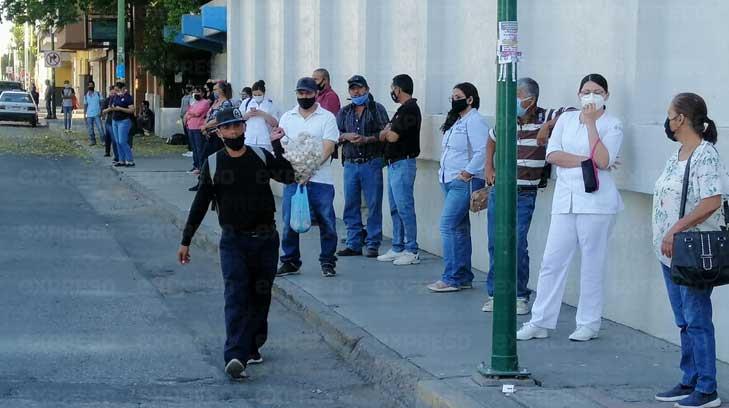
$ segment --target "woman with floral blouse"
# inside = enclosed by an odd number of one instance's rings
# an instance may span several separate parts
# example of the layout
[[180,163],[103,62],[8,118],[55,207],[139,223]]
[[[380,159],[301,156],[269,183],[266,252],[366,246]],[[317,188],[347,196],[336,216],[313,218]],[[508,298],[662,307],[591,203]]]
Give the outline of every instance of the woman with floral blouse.
[[[677,401],[676,407],[717,407],[722,405],[717,393],[715,337],[712,317],[711,288],[703,289],[676,285],[671,279],[671,260],[674,235],[684,231],[717,231],[724,224],[721,208],[722,196],[729,193],[729,177],[714,146],[717,140],[717,131],[714,123],[707,115],[707,107],[701,96],[691,93],[682,93],[675,96],[668,109],[668,116],[664,125],[667,137],[672,141],[680,143],[679,150],[670,157],[662,174],[656,181],[653,204],[653,245],[662,267],[665,283],[676,324],[680,328],[681,354],[680,368],[683,373],[682,380],[672,389],[658,394],[654,397],[660,401]],[[684,173],[690,160],[690,168],[685,215],[679,219]]]

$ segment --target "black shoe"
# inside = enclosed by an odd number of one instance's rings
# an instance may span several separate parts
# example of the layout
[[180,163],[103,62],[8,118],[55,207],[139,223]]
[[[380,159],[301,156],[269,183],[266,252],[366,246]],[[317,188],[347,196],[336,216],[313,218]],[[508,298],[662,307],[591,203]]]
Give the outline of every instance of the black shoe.
[[135,167],[135,163],[133,162],[127,162],[126,165],[126,167]]
[[110,154],[109,153],[105,153],[104,156],[105,157],[110,157]]
[[379,255],[378,249],[370,248],[369,247],[366,251],[366,257],[369,258],[377,258]]
[[255,364],[259,364],[263,363],[263,358],[259,351],[255,351],[257,352],[252,353],[247,362],[247,365]]
[[121,162],[118,162],[113,164],[114,167],[126,167],[126,164]]
[[188,191],[198,191],[199,187],[200,186],[196,185],[188,189]]
[[227,363],[225,367],[225,371],[232,379],[237,380],[241,380],[247,377],[247,373],[245,371],[245,366],[237,359],[233,359]]
[[278,270],[276,274],[277,277],[285,276],[289,275],[300,274],[299,267],[287,262],[284,262]]
[[322,265],[322,275],[325,277],[332,277],[336,276],[336,272],[333,266],[329,265]]
[[95,146],[96,144],[96,142],[91,142],[87,145],[90,146]]
[[346,257],[353,256],[362,256],[362,250],[357,251],[352,249],[348,247],[347,247],[335,253],[338,256]]

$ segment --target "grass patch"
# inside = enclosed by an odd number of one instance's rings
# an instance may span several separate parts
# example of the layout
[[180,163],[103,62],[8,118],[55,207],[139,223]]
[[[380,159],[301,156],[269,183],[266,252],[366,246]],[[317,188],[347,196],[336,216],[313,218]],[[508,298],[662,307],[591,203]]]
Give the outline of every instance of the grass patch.
[[154,134],[150,134],[145,136],[139,134],[134,136],[133,145],[133,153],[135,157],[152,157],[179,154],[187,152],[187,145],[170,145],[165,143],[165,139]]
[[40,156],[52,158],[73,157],[90,160],[90,156],[88,152],[74,143],[68,137],[72,138],[79,137],[74,134],[65,136],[57,131],[46,129],[18,127],[2,127],[0,130],[0,154],[27,155]]

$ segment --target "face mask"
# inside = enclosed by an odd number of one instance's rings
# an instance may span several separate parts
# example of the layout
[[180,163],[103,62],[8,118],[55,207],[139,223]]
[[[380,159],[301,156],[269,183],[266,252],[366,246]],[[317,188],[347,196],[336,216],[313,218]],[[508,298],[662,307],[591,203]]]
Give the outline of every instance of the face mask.
[[254,96],[253,98],[255,102],[259,104],[263,102],[264,100],[264,96],[262,95],[260,96]]
[[670,141],[676,142],[677,140],[675,137],[675,131],[670,129],[670,121],[667,117],[664,123],[664,128],[666,135]]
[[459,113],[466,109],[468,107],[467,98],[463,98],[465,99],[456,100],[452,100],[451,102],[452,106],[451,111],[454,112]]
[[517,97],[516,102],[516,116],[519,117],[523,117],[527,112],[528,108],[523,108],[522,105],[523,100],[522,100]]
[[323,90],[325,89],[325,85],[323,81],[319,83],[317,83],[317,85],[319,89],[319,90]]
[[369,95],[370,94],[366,93],[365,94],[360,96],[352,97],[351,100],[354,105],[359,106],[364,105],[369,99]]
[[297,98],[297,101],[299,105],[302,109],[307,110],[313,106],[316,100],[317,99],[313,97],[311,98]]
[[200,94],[196,94],[195,93],[194,98],[196,101],[200,101],[202,98]]
[[592,93],[581,97],[580,96],[581,104],[583,110],[586,105],[591,103],[595,104],[595,105],[598,110],[603,108],[605,103],[605,98],[601,95]]
[[222,138],[224,145],[232,150],[237,151],[241,150],[244,147],[245,141],[244,137],[240,136],[242,137],[237,137],[233,139],[223,138]]
[[90,86],[87,88],[91,91],[92,91],[96,88],[94,86]]
[[395,91],[391,91],[390,95],[392,100],[394,101],[392,102],[398,103],[398,98],[396,94],[395,95]]

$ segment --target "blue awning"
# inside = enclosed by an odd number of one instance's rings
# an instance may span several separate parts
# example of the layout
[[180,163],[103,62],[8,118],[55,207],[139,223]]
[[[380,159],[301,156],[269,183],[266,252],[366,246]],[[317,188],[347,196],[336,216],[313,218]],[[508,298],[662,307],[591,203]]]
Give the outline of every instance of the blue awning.
[[203,6],[201,9],[203,34],[204,33],[206,37],[221,38],[225,41],[225,34],[227,31],[227,18],[226,7],[222,6]]
[[[185,40],[185,35],[179,31],[172,39],[170,42],[179,45],[191,48],[193,48],[216,53],[222,52],[223,48],[221,44],[204,40],[197,40],[189,42]],[[169,37],[173,29],[169,27],[164,27],[164,34],[165,38]]]
[[222,52],[224,40],[213,38],[209,38],[204,35],[202,24],[202,15],[183,15],[181,21],[181,33],[183,36],[183,41],[189,45],[198,48],[207,49],[216,52]]

